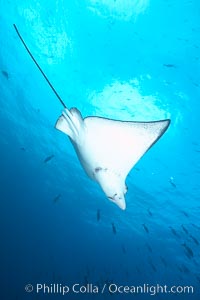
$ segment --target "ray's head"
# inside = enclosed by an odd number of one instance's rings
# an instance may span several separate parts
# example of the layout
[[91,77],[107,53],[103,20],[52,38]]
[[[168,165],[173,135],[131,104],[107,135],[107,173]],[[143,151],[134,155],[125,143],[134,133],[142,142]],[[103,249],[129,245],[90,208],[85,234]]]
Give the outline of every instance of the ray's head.
[[107,196],[109,200],[116,204],[117,206],[123,210],[127,209],[126,208],[126,203],[125,198],[123,193],[115,193],[112,197],[108,196]]
[[108,199],[114,203],[120,208],[123,210],[127,209],[126,208],[125,194],[127,193],[127,187],[125,184],[123,179],[118,175],[113,172],[112,172],[107,169],[99,169],[96,175],[96,180],[97,180]]

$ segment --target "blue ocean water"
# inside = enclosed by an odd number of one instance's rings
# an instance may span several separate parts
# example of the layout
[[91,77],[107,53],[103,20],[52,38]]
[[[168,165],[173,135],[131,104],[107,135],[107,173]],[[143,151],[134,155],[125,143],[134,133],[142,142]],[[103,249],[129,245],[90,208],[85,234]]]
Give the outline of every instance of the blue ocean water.
[[[199,299],[200,281],[200,133],[199,128],[200,70],[199,66],[200,50],[200,3],[194,0],[162,0],[158,1],[142,0],[90,0],[74,1],[54,0],[44,1],[0,0],[0,143],[0,224],[1,228],[0,267],[0,300],[51,299]],[[67,137],[53,128],[62,110],[62,106],[31,59],[16,33],[13,24],[17,26],[32,53],[67,106],[79,108],[84,117],[90,115],[133,121],[146,121],[170,118],[172,123],[164,136],[145,154],[128,176],[127,210],[123,211],[106,199],[100,187],[86,176]],[[130,292],[131,286],[146,286],[146,293]],[[72,289],[74,284],[90,287],[86,292]],[[168,293],[161,292],[158,286],[168,285]],[[98,287],[98,293],[90,292],[91,284]],[[63,286],[69,286],[69,292],[62,296]],[[115,288],[129,286],[129,292]],[[188,291],[184,286],[192,286],[193,290]],[[169,290],[173,286],[178,287],[175,292]],[[153,287],[157,287],[155,294]]]

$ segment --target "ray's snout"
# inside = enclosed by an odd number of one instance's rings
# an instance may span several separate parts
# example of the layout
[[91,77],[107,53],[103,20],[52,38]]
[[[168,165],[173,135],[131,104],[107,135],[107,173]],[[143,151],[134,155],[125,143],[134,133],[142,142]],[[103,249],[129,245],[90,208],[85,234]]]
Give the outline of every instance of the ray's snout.
[[116,194],[112,197],[108,197],[108,199],[114,203],[120,208],[123,210],[127,209],[126,208],[126,202],[124,196],[125,195],[120,195]]

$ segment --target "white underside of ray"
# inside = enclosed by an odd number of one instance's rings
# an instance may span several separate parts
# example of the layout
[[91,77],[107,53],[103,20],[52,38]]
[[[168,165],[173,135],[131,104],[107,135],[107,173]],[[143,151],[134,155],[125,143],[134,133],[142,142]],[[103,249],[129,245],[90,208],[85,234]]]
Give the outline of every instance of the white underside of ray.
[[159,136],[161,134],[163,127],[163,122],[146,123],[126,122],[118,121],[95,117],[90,117],[85,119],[84,118],[85,132],[85,142],[87,143],[88,151],[88,156],[99,160],[94,162],[101,165],[101,166],[109,168],[118,174],[119,174],[125,179],[127,175],[133,167]]
[[[121,190],[124,190],[125,179],[127,175],[133,167],[143,155],[151,146],[164,132],[167,128],[169,124],[169,120],[165,120],[156,122],[126,122],[96,117],[88,117],[84,119],[81,116],[80,112],[76,109],[65,109],[62,115],[58,120],[56,124],[56,128],[64,132],[70,137],[81,163],[89,177],[99,182],[106,195],[106,191],[115,191],[119,186],[122,195],[126,194]],[[106,171],[95,174],[95,169],[101,169]],[[125,209],[125,204],[121,204],[121,208]],[[112,187],[109,190],[108,184]]]

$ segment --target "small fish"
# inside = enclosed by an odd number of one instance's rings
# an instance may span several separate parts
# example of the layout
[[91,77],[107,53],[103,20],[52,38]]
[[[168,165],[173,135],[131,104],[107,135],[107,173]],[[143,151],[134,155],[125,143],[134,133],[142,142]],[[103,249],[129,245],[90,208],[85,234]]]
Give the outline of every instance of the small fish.
[[100,221],[100,216],[101,218],[100,213],[100,209],[97,209],[97,221]]
[[136,266],[136,269],[137,273],[141,273],[139,268]]
[[193,257],[185,250],[184,251],[185,255],[190,259]]
[[20,150],[25,151],[27,150],[23,147],[21,147]]
[[1,71],[1,72],[4,77],[8,80],[9,79],[9,75],[8,72],[7,72],[4,70]]
[[84,283],[86,286],[89,282],[87,275],[85,275],[84,278]]
[[196,245],[199,245],[199,242],[198,241],[194,236],[190,235],[190,237],[194,242]]
[[181,267],[177,265],[177,269],[182,273],[183,271]]
[[125,255],[126,253],[126,247],[125,249],[124,245],[122,245],[122,251]]
[[188,213],[184,212],[186,211],[180,211],[187,217],[189,217]]
[[153,252],[152,249],[149,244],[146,243],[147,249],[150,250],[148,251],[152,253]]
[[44,159],[44,163],[46,163],[50,161],[54,156],[55,155],[51,155],[49,156]]
[[184,245],[185,250],[186,250],[190,258],[194,256],[192,249],[185,244],[187,243],[182,244],[183,247]]
[[167,267],[167,263],[165,259],[161,256],[160,257],[160,258],[164,266]]
[[[183,281],[183,277],[180,275],[178,275],[178,278],[182,281]],[[175,295],[176,295],[176,294],[175,293]]]
[[144,224],[142,224],[144,228],[144,229],[148,234],[149,232],[149,231],[148,227]]
[[197,229],[200,230],[200,227],[192,223],[191,224],[192,226]]
[[182,265],[182,271],[185,273],[190,273],[190,271],[183,263]]
[[196,278],[199,283],[200,283],[200,276],[199,275],[195,275]]
[[59,202],[57,201],[61,198],[61,194],[58,194],[53,200],[54,203]]
[[172,177],[171,176],[169,181],[171,185],[175,188],[176,188],[176,184],[174,182],[174,178]]
[[136,167],[135,166],[134,170],[139,171],[140,171],[140,169]]
[[179,235],[173,227],[169,226],[169,227],[171,231],[176,237],[181,237]]
[[183,226],[183,223],[181,226],[183,230],[186,234],[189,234],[188,230]]
[[149,215],[152,216],[153,216],[153,215],[150,209],[147,210]]
[[115,235],[117,233],[116,228],[113,222],[112,224],[111,222],[112,226],[112,230]]
[[150,261],[149,262],[150,267],[151,266],[155,273],[156,271],[157,273],[157,270],[153,263]]
[[176,65],[172,64],[163,64],[164,67],[172,68],[176,68]]

